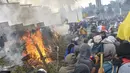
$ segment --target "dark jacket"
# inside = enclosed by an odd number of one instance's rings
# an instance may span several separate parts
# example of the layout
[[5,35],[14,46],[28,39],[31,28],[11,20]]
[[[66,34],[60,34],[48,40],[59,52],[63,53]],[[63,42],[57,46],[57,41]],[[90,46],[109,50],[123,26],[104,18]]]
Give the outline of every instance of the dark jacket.
[[78,64],[78,66],[77,64],[73,73],[90,73],[89,67],[87,65],[83,64]]
[[117,50],[116,48],[117,55],[120,57],[122,57],[130,59],[130,43],[128,42],[123,42],[123,44],[122,42]]

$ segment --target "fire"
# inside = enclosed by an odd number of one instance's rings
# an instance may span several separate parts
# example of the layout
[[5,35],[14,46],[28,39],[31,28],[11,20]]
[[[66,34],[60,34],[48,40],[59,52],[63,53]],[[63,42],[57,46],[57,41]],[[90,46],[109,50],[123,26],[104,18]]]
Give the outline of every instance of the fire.
[[26,41],[25,42],[26,50],[23,51],[23,55],[26,56],[24,55],[29,55],[30,57],[30,59],[28,61],[29,64],[33,66],[40,65],[38,64],[43,64],[41,58],[41,57],[37,49],[36,44],[40,50],[42,54],[42,56],[46,58],[45,61],[46,63],[50,63],[52,61],[51,58],[47,58],[49,57],[48,51],[49,52],[47,48],[46,49],[43,43],[42,35],[40,30],[38,30],[40,29],[36,30],[36,32],[32,33],[28,31],[22,38],[22,40]]

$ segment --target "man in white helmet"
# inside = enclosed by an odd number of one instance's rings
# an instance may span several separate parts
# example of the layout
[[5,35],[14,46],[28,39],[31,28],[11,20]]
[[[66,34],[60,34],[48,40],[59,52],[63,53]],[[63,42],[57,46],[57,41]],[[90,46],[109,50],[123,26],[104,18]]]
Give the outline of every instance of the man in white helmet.
[[47,73],[47,71],[43,69],[40,69],[36,72],[39,73]]

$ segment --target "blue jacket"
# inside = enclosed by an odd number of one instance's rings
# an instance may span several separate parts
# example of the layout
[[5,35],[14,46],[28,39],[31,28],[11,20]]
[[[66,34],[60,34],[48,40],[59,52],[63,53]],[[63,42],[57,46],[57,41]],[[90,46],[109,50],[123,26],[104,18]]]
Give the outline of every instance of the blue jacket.
[[64,59],[68,54],[73,53],[74,53],[74,48],[71,48],[70,53],[68,49],[68,47],[65,52],[65,54]]

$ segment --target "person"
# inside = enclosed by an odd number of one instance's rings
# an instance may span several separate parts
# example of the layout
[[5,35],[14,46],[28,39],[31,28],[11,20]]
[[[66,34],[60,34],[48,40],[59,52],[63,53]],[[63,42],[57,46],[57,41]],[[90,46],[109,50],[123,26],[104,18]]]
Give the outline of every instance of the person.
[[74,53],[74,46],[76,46],[72,43],[70,44],[69,44],[65,52],[65,54],[64,59],[68,54],[73,53]]
[[118,49],[116,49],[117,55],[117,56],[119,59],[121,63],[119,65],[120,69],[119,67],[119,72],[117,73],[129,73],[130,65],[130,48],[129,50],[130,46],[130,43],[128,41],[122,40]]
[[81,26],[79,30],[79,34],[84,38],[86,38],[87,34],[87,30],[83,27]]
[[[116,48],[114,44],[115,40],[116,39],[112,36],[109,36],[103,40],[102,41],[102,37],[99,35],[98,35],[94,37],[94,42],[96,42],[96,43],[92,49],[93,54],[92,55],[94,56],[100,54],[100,52],[103,52],[104,54],[104,60],[103,65],[105,73],[111,73],[112,71],[112,69],[113,65],[111,60],[113,59],[116,54]],[[98,70],[100,65],[98,64],[99,62],[99,58],[98,61],[96,59],[96,70]],[[98,55],[97,57],[99,57]]]
[[47,71],[43,69],[40,69],[36,72],[39,73],[47,73]]
[[106,27],[105,25],[102,25],[102,29],[101,27],[102,31],[103,31],[107,32]]
[[73,43],[75,45],[74,48],[74,52],[76,56],[77,57],[79,53],[79,46],[80,48],[79,41],[79,37],[77,37],[73,39],[71,43]]
[[130,73],[130,63],[127,63],[123,65],[119,68],[119,72],[117,73]]
[[74,53],[70,53],[72,54],[68,54],[65,59],[65,61],[67,64],[68,65],[64,67],[63,65],[59,70],[59,73],[73,73],[74,71],[76,61],[76,57]]
[[116,48],[114,44],[116,40],[113,36],[108,36],[107,38],[102,41],[103,45],[104,53],[104,59],[105,61],[109,61],[113,59],[113,58],[116,54]]
[[77,63],[75,64],[84,64],[88,66],[90,71],[92,70],[93,66],[93,64],[90,58],[91,54],[91,50],[89,45],[87,43],[88,40],[86,39],[85,38],[84,43],[81,44],[79,52],[77,59]]
[[130,59],[130,48],[129,50],[130,46],[130,43],[127,41],[122,41],[120,44],[119,48],[117,49],[116,50],[118,58],[119,57],[123,59],[123,58]]
[[116,48],[114,44],[114,43],[116,39],[114,37],[110,36],[109,36],[102,41],[103,45],[102,48],[103,46],[104,56],[104,61],[103,65],[105,73],[112,73],[110,72],[116,73],[116,69],[115,71],[116,68],[114,68],[114,64],[113,66],[112,61],[116,54]]
[[93,56],[100,52],[100,51],[102,44],[101,43],[102,39],[101,35],[97,35],[93,37],[93,42],[91,47],[93,48],[91,48],[92,54]]
[[100,34],[102,38],[102,40],[108,37],[107,36],[107,35],[105,31],[101,31]]

